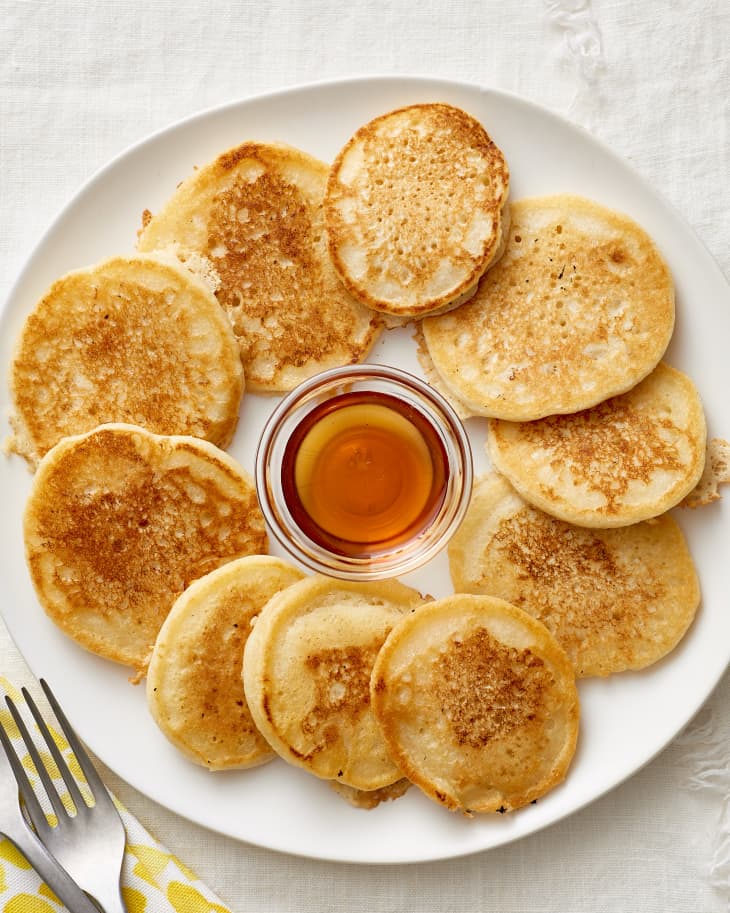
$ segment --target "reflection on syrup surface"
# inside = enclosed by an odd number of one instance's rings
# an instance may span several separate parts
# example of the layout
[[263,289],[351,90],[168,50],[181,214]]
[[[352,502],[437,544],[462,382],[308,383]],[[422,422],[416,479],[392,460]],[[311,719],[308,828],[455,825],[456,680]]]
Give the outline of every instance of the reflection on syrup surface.
[[315,407],[295,429],[285,449],[282,465],[282,482],[284,498],[295,522],[309,538],[331,551],[346,555],[361,557],[380,554],[406,542],[427,528],[443,503],[448,473],[446,453],[437,432],[427,418],[409,404],[389,394],[365,391],[339,395]]

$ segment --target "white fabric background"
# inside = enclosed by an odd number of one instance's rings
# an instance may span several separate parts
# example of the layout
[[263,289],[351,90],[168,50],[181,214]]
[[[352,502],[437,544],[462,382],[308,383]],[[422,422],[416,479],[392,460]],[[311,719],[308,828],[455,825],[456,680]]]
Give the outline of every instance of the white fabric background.
[[[343,6],[335,0],[285,0],[189,3],[184,0],[119,0],[115,2],[0,0],[0,299],[51,218],[93,171],[139,138],[203,108],[290,84],[351,75],[400,73],[444,76],[511,90],[568,116],[608,142],[681,211],[730,277],[730,11],[723,0],[697,0],[667,4],[629,0],[424,0],[413,4],[387,0]],[[519,843],[462,860],[406,867],[353,867],[306,861],[246,846],[204,831],[160,808],[109,774],[108,783],[147,827],[193,868],[238,913],[253,911],[472,911],[584,913],[627,910],[712,912],[730,910],[730,675],[726,677],[688,732],[634,778],[582,812]],[[4,630],[0,628],[0,671],[19,685],[31,677]]]

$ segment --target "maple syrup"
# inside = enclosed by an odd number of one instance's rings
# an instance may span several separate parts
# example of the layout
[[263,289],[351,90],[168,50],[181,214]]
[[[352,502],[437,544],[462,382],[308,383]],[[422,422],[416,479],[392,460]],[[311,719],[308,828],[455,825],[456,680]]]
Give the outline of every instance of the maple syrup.
[[383,554],[412,539],[428,527],[443,505],[449,476],[449,465],[446,451],[436,428],[422,412],[395,396],[369,390],[342,394],[313,407],[293,431],[284,449],[281,466],[282,493],[294,521],[312,541],[337,554],[361,558]]
[[316,572],[348,580],[375,580],[402,575],[426,564],[442,550],[463,519],[469,503],[473,474],[471,451],[467,432],[449,403],[425,381],[400,369],[378,364],[362,364],[330,369],[307,379],[283,397],[266,421],[256,452],[256,483],[258,498],[267,526],[281,546],[297,561]]

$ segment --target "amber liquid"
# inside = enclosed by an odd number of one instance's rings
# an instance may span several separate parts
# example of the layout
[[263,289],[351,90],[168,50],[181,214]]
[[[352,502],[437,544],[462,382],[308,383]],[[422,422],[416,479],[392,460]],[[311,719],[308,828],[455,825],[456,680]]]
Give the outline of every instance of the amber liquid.
[[428,527],[443,503],[448,477],[446,453],[437,431],[419,411],[391,395],[374,392],[355,392],[338,396],[314,408],[294,431],[285,449],[282,465],[283,494],[293,518],[301,530],[313,541],[333,552],[356,557],[376,556],[405,543]]

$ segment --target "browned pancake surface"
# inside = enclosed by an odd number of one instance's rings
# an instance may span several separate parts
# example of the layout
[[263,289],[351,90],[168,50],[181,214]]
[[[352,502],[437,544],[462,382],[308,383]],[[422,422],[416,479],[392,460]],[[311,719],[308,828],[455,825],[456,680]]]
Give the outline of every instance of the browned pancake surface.
[[217,284],[216,295],[228,314],[241,349],[247,385],[254,390],[283,392],[320,370],[363,360],[381,330],[381,320],[346,293],[329,262],[322,204],[328,171],[327,166],[301,151],[285,145],[248,142],[226,152],[184,181],[162,210],[148,221],[139,239],[140,250],[169,250],[196,269],[202,265]]
[[493,595],[507,600],[526,611],[546,625],[567,652],[579,676],[602,676],[652,665],[675,648],[689,628],[700,602],[700,592],[695,567],[679,526],[669,515],[617,529],[587,529],[562,522],[525,503],[504,478],[489,474],[477,481],[467,517],[448,547],[453,585],[460,591]]
[[194,580],[234,558],[266,550],[267,538],[252,479],[229,457],[209,443],[192,438],[157,436],[136,426],[106,425],[79,437],[65,438],[40,463],[25,512],[24,525],[27,563],[40,601],[48,615],[70,636],[92,652],[144,670],[160,628],[177,597]]
[[55,282],[27,318],[17,345],[10,374],[14,409],[11,422],[15,434],[10,445],[34,465],[61,437],[82,433],[106,422],[131,422],[157,433],[194,435],[226,447],[237,425],[243,378],[238,350],[228,319],[210,291],[179,266],[149,256],[115,257],[94,266],[67,274]]
[[680,502],[696,486],[705,466],[706,425],[702,404],[694,384],[686,375],[662,363],[646,378],[629,391],[581,412],[519,423],[490,420],[487,442],[489,455],[495,467],[506,476],[526,500],[545,511],[568,522],[593,527],[623,526],[657,516]]

